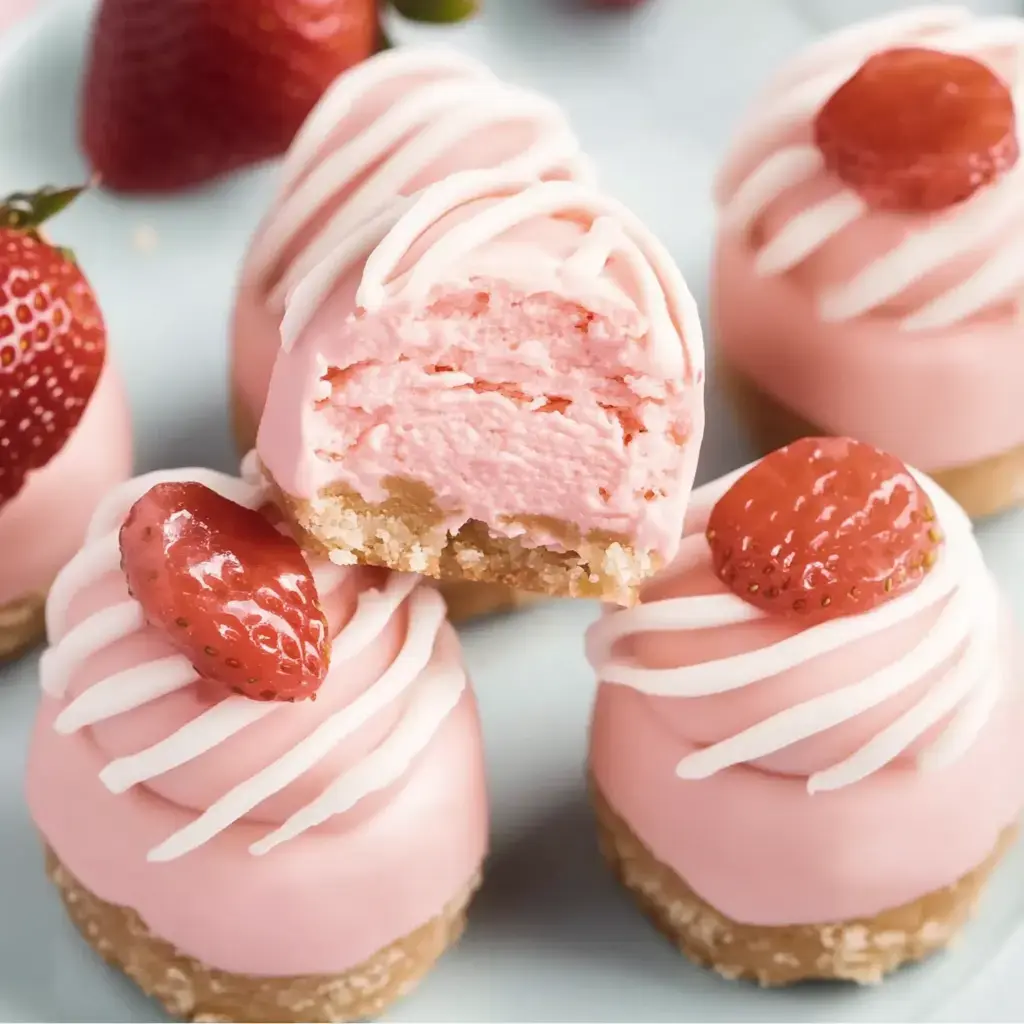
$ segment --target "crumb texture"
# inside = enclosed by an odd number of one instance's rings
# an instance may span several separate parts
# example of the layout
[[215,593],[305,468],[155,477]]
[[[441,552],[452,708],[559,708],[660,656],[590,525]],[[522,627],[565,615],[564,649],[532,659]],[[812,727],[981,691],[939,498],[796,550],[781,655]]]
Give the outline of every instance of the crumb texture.
[[[1024,445],[967,465],[927,471],[929,475],[963,507],[971,518],[980,519],[1024,505]],[[728,364],[720,362],[718,375],[731,397],[731,403],[739,415],[759,454],[766,454],[801,437],[826,435],[831,432],[806,420],[762,390],[747,377]]]
[[159,1002],[174,1018],[197,1022],[342,1022],[376,1018],[417,984],[440,957],[463,934],[467,904],[480,883],[477,876],[438,915],[411,934],[380,950],[364,963],[339,974],[284,977],[252,977],[216,970],[178,951],[172,945],[153,935],[135,911],[110,904],[96,897],[66,870],[51,849],[46,849],[47,873],[59,890],[69,916],[88,943],[110,964],[124,971],[146,994]]
[[[501,584],[464,582],[458,579],[439,583],[439,589],[447,604],[449,617],[454,624],[489,615],[507,613],[536,602],[538,595],[512,589]],[[239,452],[243,456],[249,453],[255,446],[258,424],[253,418],[237,388],[232,391],[232,413],[235,437]]]
[[0,605],[0,660],[13,659],[28,651],[34,645],[43,639],[45,632],[45,595],[31,594],[4,605]]
[[298,501],[278,490],[278,502],[287,512],[303,545],[339,564],[362,563],[422,574],[443,580],[494,584],[553,597],[595,598],[627,605],[635,604],[637,588],[661,566],[654,553],[638,553],[620,539],[607,536],[566,536],[573,550],[557,551],[545,546],[529,547],[516,538],[494,537],[483,523],[471,521],[454,535],[449,534],[429,491],[421,484],[395,479],[388,481],[389,499],[373,506],[346,488],[330,487],[312,501]]
[[986,861],[952,885],[867,919],[820,924],[772,927],[737,924],[702,900],[671,868],[659,863],[591,783],[601,851],[619,881],[626,887],[658,929],[691,960],[729,979],[744,979],[769,988],[816,980],[841,980],[874,985],[905,963],[919,961],[950,945],[971,916],[989,874],[1016,837],[1016,828],[1007,829]]

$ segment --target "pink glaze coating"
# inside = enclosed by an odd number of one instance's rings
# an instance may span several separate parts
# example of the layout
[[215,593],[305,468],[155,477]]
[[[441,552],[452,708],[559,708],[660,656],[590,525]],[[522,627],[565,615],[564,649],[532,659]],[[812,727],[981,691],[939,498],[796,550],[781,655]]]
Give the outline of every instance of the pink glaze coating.
[[[83,659],[69,653],[76,627],[99,629],[93,616],[114,611],[126,601],[126,583],[116,563],[90,584],[79,588],[81,565],[68,568],[51,593],[48,619],[54,643],[41,664],[44,696],[30,751],[27,786],[31,815],[68,870],[102,899],[135,909],[154,933],[210,966],[243,974],[273,976],[344,971],[430,920],[471,881],[486,852],[488,814],[479,724],[474,697],[464,680],[459,643],[450,626],[428,612],[441,599],[415,586],[386,617],[369,644],[346,655],[343,640],[367,596],[377,601],[397,579],[378,569],[321,567],[318,586],[334,639],[336,657],[315,702],[278,706],[210,746],[197,737],[203,720],[228,706],[247,714],[255,705],[188,676],[177,689],[73,730],[64,723],[68,712],[113,680],[115,701],[146,680],[118,676],[140,666],[150,673],[174,652],[160,632],[146,625],[105,641]],[[388,673],[411,653],[424,668],[368,716],[355,715],[355,723],[289,782],[287,776],[249,810],[235,812],[211,838],[160,856],[169,839],[196,825],[200,814],[290,758],[335,719],[373,698]],[[378,777],[350,807],[260,853],[252,848],[341,779]],[[370,763],[386,748],[432,681],[448,688],[437,724],[424,741],[398,750],[401,771],[392,777]],[[178,740],[185,753],[125,791],[111,782],[111,770]],[[84,560],[95,568],[103,536],[93,534]],[[413,637],[426,619],[437,624]]]
[[1020,736],[1024,718],[1019,701],[1001,707],[966,758],[940,772],[924,776],[905,766],[893,768],[846,790],[809,796],[804,780],[739,765],[706,780],[686,781],[674,777],[675,763],[692,747],[660,716],[652,701],[625,686],[601,686],[592,719],[591,767],[603,795],[660,862],[674,869],[700,897],[736,922],[769,926],[835,922],[871,916],[951,884],[982,862],[1019,811],[1022,797]]
[[[463,57],[449,59],[433,51],[404,48],[381,54],[341,77],[310,119],[285,164],[285,181],[255,236],[243,266],[234,312],[231,367],[233,391],[247,419],[255,425],[262,414],[274,361],[281,344],[280,324],[284,311],[283,279],[340,216],[336,229],[340,234],[379,210],[380,196],[411,195],[455,172],[519,166],[525,160],[539,179],[588,179],[591,171],[558,109],[499,81],[482,66]],[[399,126],[390,138],[367,146],[368,132],[387,115]],[[318,196],[304,202],[299,192],[312,176],[328,174]],[[332,176],[330,160],[342,161]]]
[[[992,589],[986,593],[1001,621],[992,624],[994,639],[979,640],[992,662],[977,681],[981,690],[998,677],[995,702],[958,758],[924,768],[919,762],[925,749],[950,722],[949,714],[889,752],[892,758],[866,775],[815,793],[808,780],[873,742],[930,694],[935,695],[958,663],[948,657],[881,704],[830,724],[823,707],[802,740],[767,744],[761,756],[734,755],[729,766],[708,772],[685,770],[686,759],[813,699],[853,688],[926,647],[930,628],[958,596],[957,590],[910,618],[736,688],[682,698],[631,685],[601,682],[592,722],[589,765],[602,793],[659,861],[673,868],[703,899],[737,922],[769,926],[834,922],[870,916],[949,885],[983,861],[1024,804],[1024,752],[1019,741],[1024,720],[1020,667],[1008,613]],[[654,670],[696,666],[755,651],[765,660],[769,647],[802,635],[799,626],[755,612],[747,621],[681,631],[629,631],[619,639],[613,655],[622,662]],[[674,617],[673,599],[729,594],[706,559],[667,572],[644,589],[642,603]],[[608,658],[590,648],[599,680],[615,671]],[[688,523],[689,534],[700,541],[709,508]],[[982,569],[972,585],[994,587]]]
[[44,697],[30,753],[27,793],[32,817],[65,866],[91,890],[110,903],[133,907],[153,932],[210,966],[249,975],[279,976],[340,971],[355,965],[438,914],[479,868],[486,845],[486,800],[478,719],[474,699],[469,691],[408,778],[373,815],[351,822],[340,821],[330,832],[308,834],[262,858],[250,855],[247,847],[262,835],[257,825],[241,824],[186,858],[161,864],[146,864],[146,852],[188,821],[192,813],[145,790],[114,796],[97,779],[106,759],[87,736],[61,737],[52,729],[59,703]]
[[370,255],[342,261],[336,280],[311,281],[292,294],[283,330],[295,340],[278,358],[257,447],[270,472],[287,493],[307,499],[339,481],[373,502],[386,496],[382,481],[391,475],[423,482],[437,496],[453,534],[469,519],[486,523],[492,533],[556,547],[564,540],[535,521],[526,527],[516,517],[542,516],[573,524],[583,536],[597,530],[626,535],[639,550],[670,558],[675,551],[703,429],[703,352],[695,306],[672,263],[627,212],[592,191],[570,183],[510,184],[492,176],[466,174],[425,191],[412,204],[397,202],[367,246]]
[[1024,378],[1024,349],[1021,325],[1014,321],[975,323],[903,337],[894,335],[892,324],[877,318],[825,325],[818,318],[810,295],[787,278],[766,279],[755,274],[752,255],[743,241],[724,233],[718,239],[712,283],[713,324],[720,354],[759,388],[822,431],[856,438],[896,454],[907,463],[932,472],[972,463],[1024,445],[1024,427],[1020,399]]
[[892,46],[913,45],[957,49],[987,62],[1018,92],[1024,47],[1024,19],[977,18],[959,7],[923,7],[852,27],[815,45],[782,72],[751,111],[723,167],[717,189],[720,223],[712,280],[712,320],[723,358],[769,395],[821,429],[866,440],[927,471],[951,468],[994,456],[1024,443],[1024,422],[1018,397],[1024,384],[1024,352],[1020,314],[1024,283],[1019,239],[1024,222],[1022,164],[960,206],[929,215],[870,210],[821,165],[813,145],[813,118],[829,95],[870,54]]
[[21,492],[0,511],[0,606],[33,594],[44,595],[63,564],[78,550],[97,504],[110,489],[132,475],[132,434],[126,395],[109,357],[96,388],[78,426],[59,453],[44,468],[32,473]]

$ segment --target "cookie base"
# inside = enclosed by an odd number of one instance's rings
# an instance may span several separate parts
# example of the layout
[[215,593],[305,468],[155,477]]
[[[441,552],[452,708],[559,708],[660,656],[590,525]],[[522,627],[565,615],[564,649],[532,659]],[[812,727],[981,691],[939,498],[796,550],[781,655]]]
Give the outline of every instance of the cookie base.
[[338,486],[327,488],[313,501],[296,499],[277,488],[277,502],[285,510],[303,544],[343,564],[356,562],[425,575],[446,582],[486,583],[553,597],[596,598],[628,606],[635,603],[638,586],[660,567],[652,553],[635,551],[619,537],[575,537],[571,525],[536,516],[544,532],[565,531],[565,550],[526,546],[517,538],[493,537],[483,523],[470,521],[454,535],[448,534],[431,492],[418,482],[394,478],[384,481],[390,496],[381,504],[369,504],[358,495]]
[[22,655],[42,640],[45,634],[45,595],[31,594],[0,607],[0,661],[12,660]]
[[[972,518],[981,519],[1024,505],[1024,445],[1003,453],[958,467],[928,471],[930,476],[960,504]],[[761,456],[805,436],[821,436],[830,433],[807,421],[766,393],[733,366],[719,359],[717,366],[717,375],[742,423]]]
[[[449,618],[454,624],[486,616],[510,612],[532,604],[541,599],[539,595],[516,590],[498,583],[477,583],[454,580],[438,583],[438,588],[447,604]],[[238,449],[243,455],[251,451],[255,444],[258,427],[236,388],[232,388],[231,403],[231,416],[233,433]]]
[[671,868],[659,862],[611,807],[593,781],[591,787],[601,851],[616,877],[627,888],[656,927],[692,961],[729,979],[750,980],[764,987],[780,987],[806,981],[839,980],[874,985],[905,963],[919,961],[948,946],[971,916],[989,874],[1016,838],[1016,825],[1005,830],[987,860],[952,885],[867,919],[821,924],[771,927],[736,923],[705,902]]
[[468,903],[480,882],[477,876],[433,920],[381,950],[360,965],[338,974],[279,977],[253,977],[214,969],[178,951],[171,944],[153,935],[135,911],[105,902],[81,884],[46,847],[47,874],[58,889],[70,918],[91,947],[109,964],[120,969],[172,1016],[188,1021],[225,1022],[337,1022],[373,1019],[415,986],[463,932]]

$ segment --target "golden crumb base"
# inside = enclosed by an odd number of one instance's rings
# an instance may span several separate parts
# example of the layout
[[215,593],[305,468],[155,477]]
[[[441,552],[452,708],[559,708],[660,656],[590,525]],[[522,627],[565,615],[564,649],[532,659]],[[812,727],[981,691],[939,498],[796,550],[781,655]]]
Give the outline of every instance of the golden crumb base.
[[[962,466],[929,472],[930,476],[960,504],[972,518],[982,518],[1000,513],[1024,504],[1024,445],[1006,452]],[[807,421],[756,386],[750,379],[720,358],[717,364],[718,379],[727,392],[738,415],[762,455],[802,437],[823,435],[829,433]]]
[[0,606],[0,661],[17,658],[42,640],[45,634],[45,594],[31,594]]
[[[539,599],[538,595],[516,590],[498,583],[474,583],[457,580],[439,583],[438,588],[446,602],[450,620],[454,623],[460,623],[485,616],[510,612],[533,603]],[[236,388],[232,388],[231,411],[233,431],[238,448],[243,455],[251,451],[255,444],[258,426]]]
[[387,1007],[413,989],[446,950],[460,938],[465,924],[466,908],[481,879],[475,877],[437,917],[373,955],[361,965],[339,974],[280,977],[252,977],[213,969],[175,949],[171,944],[151,934],[135,911],[102,901],[70,874],[50,848],[46,849],[47,874],[58,888],[70,918],[86,940],[106,962],[126,973],[138,986],[176,1018],[198,1022],[310,1022],[343,1022],[378,1018]]
[[609,805],[593,781],[591,787],[601,851],[617,878],[631,893],[655,926],[692,961],[729,979],[749,980],[768,988],[815,980],[842,980],[873,985],[905,963],[919,961],[949,945],[972,914],[990,872],[1016,838],[1016,826],[1006,829],[986,861],[950,886],[867,919],[821,924],[771,927],[737,924],[705,902],[670,868],[660,863]]
[[580,537],[572,525],[543,516],[518,517],[517,522],[528,530],[533,526],[559,538],[566,550],[527,546],[515,538],[493,537],[483,523],[470,521],[456,535],[449,535],[432,491],[420,482],[394,477],[382,481],[390,497],[378,504],[370,504],[346,487],[334,485],[312,500],[298,500],[277,489],[277,501],[291,519],[303,543],[341,563],[356,562],[425,575],[447,582],[486,583],[553,597],[596,598],[628,606],[635,603],[638,586],[658,569],[657,561],[652,555],[634,552],[624,538],[608,535]]

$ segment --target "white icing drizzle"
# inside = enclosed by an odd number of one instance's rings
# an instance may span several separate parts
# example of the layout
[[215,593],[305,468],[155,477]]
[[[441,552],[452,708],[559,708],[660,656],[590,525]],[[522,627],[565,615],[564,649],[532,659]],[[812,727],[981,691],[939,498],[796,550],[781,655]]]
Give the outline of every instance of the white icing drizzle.
[[[401,606],[408,605],[407,634],[394,660],[377,681],[345,707],[320,722],[283,757],[243,781],[194,820],[150,852],[150,860],[170,860],[192,851],[235,823],[264,800],[288,786],[377,713],[408,694],[407,704],[396,726],[378,747],[329,785],[323,793],[253,848],[261,854],[321,823],[399,780],[430,741],[459,701],[467,682],[460,665],[427,670],[446,614],[443,599],[432,588],[418,588],[419,577],[392,572],[382,588],[361,591],[350,620],[332,641],[330,670],[323,687],[379,638]],[[141,607],[125,593],[125,600],[97,611],[68,629],[68,612],[76,598],[119,569],[118,527],[134,502],[158,482],[197,481],[250,508],[258,508],[269,498],[258,461],[251,452],[242,463],[242,479],[197,469],[155,473],[133,480],[117,489],[96,512],[85,548],[67,566],[52,589],[47,614],[52,644],[41,660],[41,685],[51,697],[62,698],[89,657],[147,626]],[[101,771],[100,780],[111,792],[120,793],[195,760],[268,715],[306,714],[302,705],[255,701],[231,694],[149,747],[112,761]],[[66,735],[114,718],[195,683],[198,677],[190,662],[167,645],[159,656],[96,681],[70,701],[56,718],[54,729]],[[351,569],[315,560],[310,564],[319,590],[324,594],[341,585]]]
[[41,684],[45,693],[58,698],[65,694],[72,677],[87,659],[101,650],[143,628],[145,619],[140,606],[131,599],[98,611],[58,638],[51,637],[51,645],[42,655],[40,661]]
[[60,713],[54,724],[55,729],[62,734],[71,734],[88,726],[126,712],[193,684],[196,680],[196,671],[185,656],[175,654],[119,672],[102,680],[86,690]]
[[[919,644],[888,666],[852,684],[785,709],[732,736],[692,752],[679,763],[676,774],[685,779],[703,779],[732,766],[755,761],[850,720],[904,692],[947,663],[945,671],[913,705],[846,759],[808,777],[809,792],[840,789],[875,773],[902,755],[909,746],[948,716],[946,727],[918,759],[919,768],[929,769],[963,754],[977,738],[1000,694],[1004,682],[998,664],[998,596],[964,511],[929,478],[915,474],[931,498],[947,539],[935,567],[917,587],[865,614],[829,620],[764,648],[697,665],[653,670],[614,655],[615,644],[624,637],[649,632],[681,632],[721,627],[768,617],[766,613],[731,593],[665,599],[604,615],[587,633],[587,655],[601,682],[628,686],[649,695],[686,698],[718,694],[754,685],[825,654],[863,641],[946,601],[936,620]],[[679,576],[712,559],[703,533],[686,537],[671,575]],[[747,467],[694,492],[692,506],[697,513],[706,513]]]
[[[987,60],[1008,49],[1014,51],[1012,88],[1018,104],[1024,88],[1024,19],[1005,17],[979,19],[960,7],[918,7],[845,30],[812,47],[788,69],[753,114],[736,150],[742,155],[772,146],[781,133],[802,135],[805,139],[777,146],[738,183],[728,184],[736,173],[728,163],[717,189],[723,227],[749,234],[777,201],[796,188],[827,176],[821,154],[807,140],[814,117],[833,92],[873,53],[899,45],[919,45]],[[899,319],[900,328],[908,332],[949,328],[1004,302],[1016,299],[1024,292],[1023,247],[1014,233],[1000,242],[1007,224],[1024,216],[1024,160],[1004,176],[963,203],[928,219],[850,278],[818,295],[819,315],[827,322],[844,322],[876,311],[931,273],[991,244],[994,250],[978,270],[924,301]],[[871,209],[854,191],[840,186],[838,190],[800,211],[764,242],[754,261],[757,274],[767,277],[783,274],[800,265],[852,225],[871,215]]]
[[[613,253],[626,263],[634,277],[639,311],[647,318],[652,358],[667,376],[682,374],[698,380],[703,372],[703,341],[695,304],[675,264],[659,242],[633,214],[617,202],[579,183],[568,181],[535,182],[498,172],[463,172],[422,190],[413,200],[398,200],[357,238],[348,238],[291,292],[281,330],[285,347],[293,345],[315,316],[337,280],[366,257],[356,297],[358,306],[374,312],[387,302],[423,298],[452,265],[509,230],[532,219],[572,212],[591,216],[596,227],[583,248],[557,269],[564,287],[580,283],[583,270],[596,279]],[[483,198],[494,200],[484,209],[458,223],[429,247],[400,279],[395,280],[398,269],[414,242],[448,213],[465,204]]]
[[[326,719],[304,739],[276,761],[226,794],[190,824],[150,852],[149,860],[162,861],[174,859],[203,844],[312,768],[339,743],[369,721],[372,716],[403,695],[418,679],[430,661],[437,633],[444,621],[446,612],[443,599],[435,589],[425,587],[415,591],[410,602],[409,638],[395,659],[376,683],[345,708]],[[360,798],[389,783],[381,779],[373,790],[363,791]]]
[[[310,118],[291,149],[285,165],[284,184],[277,203],[254,243],[251,265],[258,278],[266,279],[302,230],[347,187],[355,190],[318,230],[272,290],[269,301],[279,307],[296,283],[366,220],[375,216],[443,154],[457,152],[471,134],[485,127],[522,122],[533,125],[535,138],[526,150],[501,166],[504,171],[536,179],[555,174],[588,180],[593,172],[559,107],[540,95],[501,82],[479,64],[461,59],[449,62],[435,51],[399,50],[375,58],[340,77]],[[361,100],[403,78],[416,83],[359,133],[342,141],[330,138]]]
[[284,160],[281,175],[281,190],[288,189],[304,172],[308,163],[316,154],[325,139],[348,114],[357,101],[378,86],[398,77],[429,74],[439,78],[454,77],[486,81],[494,77],[485,65],[456,50],[423,47],[386,50],[352,68],[338,77],[324,93],[296,135]]

